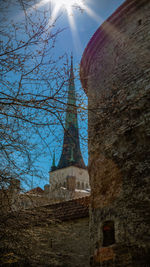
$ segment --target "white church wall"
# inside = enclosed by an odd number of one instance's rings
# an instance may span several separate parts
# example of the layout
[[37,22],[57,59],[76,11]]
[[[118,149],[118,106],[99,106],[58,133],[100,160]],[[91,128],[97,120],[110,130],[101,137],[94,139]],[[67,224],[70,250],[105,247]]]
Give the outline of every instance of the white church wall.
[[84,189],[89,188],[89,175],[87,170],[86,169],[82,169],[74,166],[72,166],[65,168],[61,169],[51,172],[50,173],[50,188],[52,189],[56,187],[58,187],[65,186],[67,182],[67,178],[68,176],[77,178],[76,179],[76,188]]

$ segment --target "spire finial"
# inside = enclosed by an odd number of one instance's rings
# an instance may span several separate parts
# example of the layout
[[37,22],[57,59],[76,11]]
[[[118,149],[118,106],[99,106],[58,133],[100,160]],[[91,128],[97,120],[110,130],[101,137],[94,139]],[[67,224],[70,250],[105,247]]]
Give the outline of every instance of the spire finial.
[[31,191],[33,188],[33,176],[32,174],[31,183]]
[[71,52],[71,64],[73,64],[73,52]]
[[73,76],[73,53],[71,51],[71,64],[70,73],[70,77]]
[[55,150],[54,148],[53,154],[53,158],[52,165],[51,169],[52,171],[56,169],[55,160]]
[[55,150],[54,148],[53,154],[53,158],[52,167],[55,167]]

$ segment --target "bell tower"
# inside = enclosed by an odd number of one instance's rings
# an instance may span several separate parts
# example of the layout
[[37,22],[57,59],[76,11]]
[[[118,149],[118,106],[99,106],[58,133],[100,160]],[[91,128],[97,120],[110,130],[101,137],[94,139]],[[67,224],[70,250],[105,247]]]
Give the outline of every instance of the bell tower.
[[77,112],[76,100],[75,89],[74,75],[73,68],[73,58],[71,55],[71,62],[69,78],[68,91],[68,97],[66,111],[65,127],[64,132],[62,152],[60,158],[58,165],[54,167],[54,157],[53,160],[53,164],[51,168],[50,175],[50,188],[54,190],[54,189],[65,188],[72,188],[72,191],[78,189],[85,189],[89,188],[89,177],[88,172],[83,159],[80,148],[78,123]]

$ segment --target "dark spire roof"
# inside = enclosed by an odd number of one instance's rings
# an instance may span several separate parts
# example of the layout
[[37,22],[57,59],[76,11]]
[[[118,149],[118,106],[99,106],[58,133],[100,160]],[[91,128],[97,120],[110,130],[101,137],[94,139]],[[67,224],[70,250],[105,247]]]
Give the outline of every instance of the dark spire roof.
[[66,112],[66,117],[64,134],[63,147],[61,156],[58,165],[57,169],[59,169],[71,166],[75,166],[81,168],[86,168],[81,154],[79,140],[79,134],[77,116],[76,98],[75,93],[74,75],[73,70],[73,58],[71,55],[71,64],[69,80],[68,97],[67,107]]

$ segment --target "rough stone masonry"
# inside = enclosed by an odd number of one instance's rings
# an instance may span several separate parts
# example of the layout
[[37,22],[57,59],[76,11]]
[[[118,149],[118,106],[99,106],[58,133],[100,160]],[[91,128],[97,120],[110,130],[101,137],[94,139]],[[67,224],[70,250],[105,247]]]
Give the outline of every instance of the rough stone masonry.
[[149,267],[150,261],[150,215],[149,211],[150,207],[149,197],[150,193],[149,181],[150,175],[150,125],[149,120],[150,108],[150,0],[126,0],[100,27],[95,33],[88,44],[82,57],[80,73],[82,85],[88,96],[89,102],[89,170],[91,190],[91,216],[90,220],[91,236],[91,266]]

